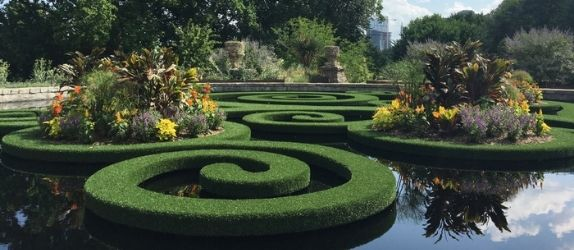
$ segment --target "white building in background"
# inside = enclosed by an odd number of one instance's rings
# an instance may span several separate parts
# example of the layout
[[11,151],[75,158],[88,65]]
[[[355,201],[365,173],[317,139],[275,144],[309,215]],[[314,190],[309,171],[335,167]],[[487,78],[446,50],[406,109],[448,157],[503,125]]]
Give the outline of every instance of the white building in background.
[[389,26],[388,17],[385,17],[385,21],[381,22],[376,19],[371,20],[370,27],[367,34],[373,46],[377,48],[382,51],[391,48],[392,44],[391,43],[391,33],[389,30]]

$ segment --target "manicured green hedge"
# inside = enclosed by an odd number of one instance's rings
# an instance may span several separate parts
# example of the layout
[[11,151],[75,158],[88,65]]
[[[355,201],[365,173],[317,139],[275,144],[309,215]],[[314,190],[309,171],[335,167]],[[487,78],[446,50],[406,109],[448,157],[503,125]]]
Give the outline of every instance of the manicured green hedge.
[[372,106],[378,107],[390,104],[390,101],[386,100],[380,100],[378,101],[373,101],[369,102],[369,105]]
[[244,123],[249,126],[252,130],[257,131],[270,132],[284,134],[288,133],[293,134],[342,134],[346,133],[348,122],[345,122],[345,117],[338,114],[321,112],[299,111],[280,111],[276,112],[272,112],[256,113],[243,117]]
[[[203,189],[210,193],[225,197],[234,198],[260,198],[275,197],[290,194],[308,187],[310,182],[310,169],[305,163],[299,160],[281,155],[263,152],[239,150],[235,151],[229,151],[215,150],[197,154],[194,152],[186,156],[186,165],[205,166],[201,169],[200,176],[200,184]],[[246,171],[246,169],[254,172]]]
[[[88,179],[85,185],[87,207],[98,216],[116,223],[149,230],[177,234],[201,236],[234,236],[267,235],[300,232],[326,228],[349,223],[363,219],[381,212],[396,199],[396,185],[394,177],[389,169],[370,159],[343,150],[322,146],[296,143],[252,141],[244,143],[235,142],[201,143],[190,145],[188,149],[197,151],[185,151],[147,156],[118,163],[101,170]],[[185,164],[190,155],[201,154],[213,150],[223,150],[231,152],[238,150],[258,151],[279,154],[298,159],[313,167],[318,167],[331,172],[347,180],[344,184],[323,191],[266,199],[228,199],[182,198],[154,192],[138,187],[142,183],[161,174],[194,167],[190,164]],[[255,153],[249,157],[258,158]]]
[[564,109],[562,106],[562,105],[554,103],[542,102],[543,103],[535,104],[534,104],[530,106],[531,112],[537,112],[541,109],[544,114],[549,114],[554,115],[563,110]]
[[375,96],[379,98],[379,100],[388,100],[386,101],[392,100],[396,98],[398,94],[397,92],[389,91],[348,91],[345,93],[352,94],[359,94]]
[[36,126],[38,125],[37,118],[38,114],[34,111],[18,110],[2,110],[0,113],[0,138],[5,135],[15,131]]
[[366,106],[369,102],[379,100],[376,96],[357,94],[351,94],[327,92],[243,92],[239,93],[233,93],[213,94],[212,97],[218,101],[263,104],[290,105],[302,105],[325,106]]
[[166,152],[185,150],[195,143],[206,141],[231,140],[249,140],[251,135],[250,129],[243,125],[226,121],[224,125],[225,131],[219,134],[203,138],[189,139],[172,142],[166,142],[135,144],[113,145],[100,145],[68,144],[42,139],[38,127],[17,131],[4,136],[2,140],[2,151],[7,154],[24,159],[52,162],[79,163],[112,163],[144,155]]
[[371,122],[360,122],[349,125],[348,139],[355,143],[376,149],[415,155],[416,156],[423,156],[463,160],[490,161],[539,161],[565,159],[574,157],[574,130],[561,128],[554,128],[552,133],[554,138],[551,142],[536,144],[513,145],[463,144],[444,141],[434,141],[425,139],[411,138],[402,138],[385,134],[371,130]]

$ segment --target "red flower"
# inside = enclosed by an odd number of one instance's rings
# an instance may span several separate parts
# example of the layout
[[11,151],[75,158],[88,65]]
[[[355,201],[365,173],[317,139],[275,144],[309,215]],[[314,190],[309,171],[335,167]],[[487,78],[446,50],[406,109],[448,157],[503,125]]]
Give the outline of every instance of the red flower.
[[80,94],[81,90],[81,86],[77,85],[74,87],[74,93],[76,94]]
[[206,94],[210,94],[212,90],[211,85],[209,84],[205,84],[203,87],[203,93]]
[[62,92],[58,92],[55,97],[55,100],[59,102],[60,101],[62,101],[64,97]]
[[54,116],[59,116],[62,111],[62,105],[58,102],[54,102],[52,106],[52,111]]

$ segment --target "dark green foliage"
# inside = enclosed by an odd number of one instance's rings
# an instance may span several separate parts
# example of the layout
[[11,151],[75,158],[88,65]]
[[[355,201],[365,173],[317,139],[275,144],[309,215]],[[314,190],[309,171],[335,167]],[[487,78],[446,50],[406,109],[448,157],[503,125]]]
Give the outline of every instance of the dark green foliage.
[[400,58],[406,55],[408,44],[416,42],[424,42],[431,40],[438,42],[453,42],[464,43],[468,41],[484,40],[485,37],[487,16],[481,14],[477,14],[471,11],[463,11],[446,18],[437,14],[420,18],[413,21],[404,29],[400,39],[393,48],[395,58]]
[[[345,224],[362,219],[382,211],[396,199],[395,180],[391,172],[376,162],[364,157],[345,151],[324,146],[279,142],[265,142],[231,143],[199,144],[189,148],[197,151],[169,153],[138,158],[105,168],[91,177],[85,184],[88,208],[99,216],[121,224],[161,232],[190,235],[216,236],[237,236],[266,235],[310,231]],[[269,199],[229,200],[228,199],[183,198],[147,191],[137,186],[143,182],[161,174],[192,167],[196,164],[186,164],[189,154],[220,151],[235,152],[246,150],[273,153],[300,160],[309,165],[331,172],[346,181],[346,183],[324,191]],[[248,153],[251,159],[258,159],[258,152]]]
[[68,144],[56,142],[50,140],[42,139],[38,128],[33,128],[12,133],[2,139],[2,149],[4,153],[17,157],[30,160],[35,160],[48,162],[77,163],[112,163],[136,157],[155,153],[176,151],[188,149],[192,145],[202,142],[210,142],[224,140],[249,140],[251,135],[248,127],[236,123],[226,122],[224,126],[225,131],[219,134],[208,137],[197,139],[187,139],[173,142],[130,144],[100,145],[76,144]]
[[528,31],[521,30],[512,36],[505,39],[503,45],[504,51],[509,57],[515,61],[515,67],[529,72],[533,76],[535,80],[543,84],[550,84],[554,85],[567,84],[574,79],[574,37],[571,33],[563,32],[556,29],[552,30],[545,28],[540,29],[532,29]]
[[489,161],[510,162],[514,161],[523,162],[531,161],[536,162],[547,160],[556,160],[574,158],[574,135],[570,129],[558,128],[553,128],[552,132],[554,139],[549,142],[518,145],[510,144],[499,144],[495,145],[485,144],[463,144],[454,142],[442,141],[414,138],[403,138],[395,136],[382,134],[371,130],[371,122],[352,123],[349,127],[348,139],[353,142],[375,149],[407,154],[413,156],[419,156],[457,160]]
[[341,50],[340,59],[339,59],[345,71],[344,71],[347,78],[348,82],[354,83],[358,83],[365,82],[372,79],[372,75],[369,69],[369,63],[368,59],[367,54],[369,47],[369,43],[365,39],[355,43],[347,41],[342,41],[340,44]]
[[312,20],[304,18],[296,18],[290,20],[284,25],[277,29],[274,29],[277,39],[276,39],[278,54],[286,60],[287,65],[292,65],[301,64],[308,70],[318,67],[319,61],[323,54],[325,46],[331,45],[335,45],[337,40],[334,34],[334,30],[331,24],[316,20]]
[[177,37],[176,50],[180,60],[181,60],[182,66],[187,67],[197,67],[202,69],[210,67],[209,58],[216,44],[214,40],[214,36],[212,29],[208,26],[202,26],[190,23],[183,27],[179,27],[175,30]]

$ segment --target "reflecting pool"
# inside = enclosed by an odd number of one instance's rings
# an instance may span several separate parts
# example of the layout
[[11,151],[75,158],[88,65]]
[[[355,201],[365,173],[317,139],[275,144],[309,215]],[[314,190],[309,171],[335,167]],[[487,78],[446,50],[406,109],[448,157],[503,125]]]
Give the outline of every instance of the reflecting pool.
[[[104,221],[85,210],[83,184],[86,178],[79,176],[52,176],[44,174],[31,174],[0,167],[0,249],[93,249],[156,248],[275,249],[436,249],[574,249],[574,168],[555,170],[515,171],[503,171],[460,170],[433,168],[390,160],[371,158],[386,163],[393,171],[397,180],[398,198],[394,206],[371,218],[348,225],[327,230],[298,234],[252,238],[189,238],[165,235],[128,228]],[[181,173],[185,176],[189,174],[189,179],[170,176],[155,181],[150,189],[175,195],[195,196],[193,173]],[[334,184],[332,178],[326,178],[320,173],[314,173],[314,193]],[[11,168],[18,168],[19,164],[28,172],[30,163],[20,162],[4,158],[3,162]]]

